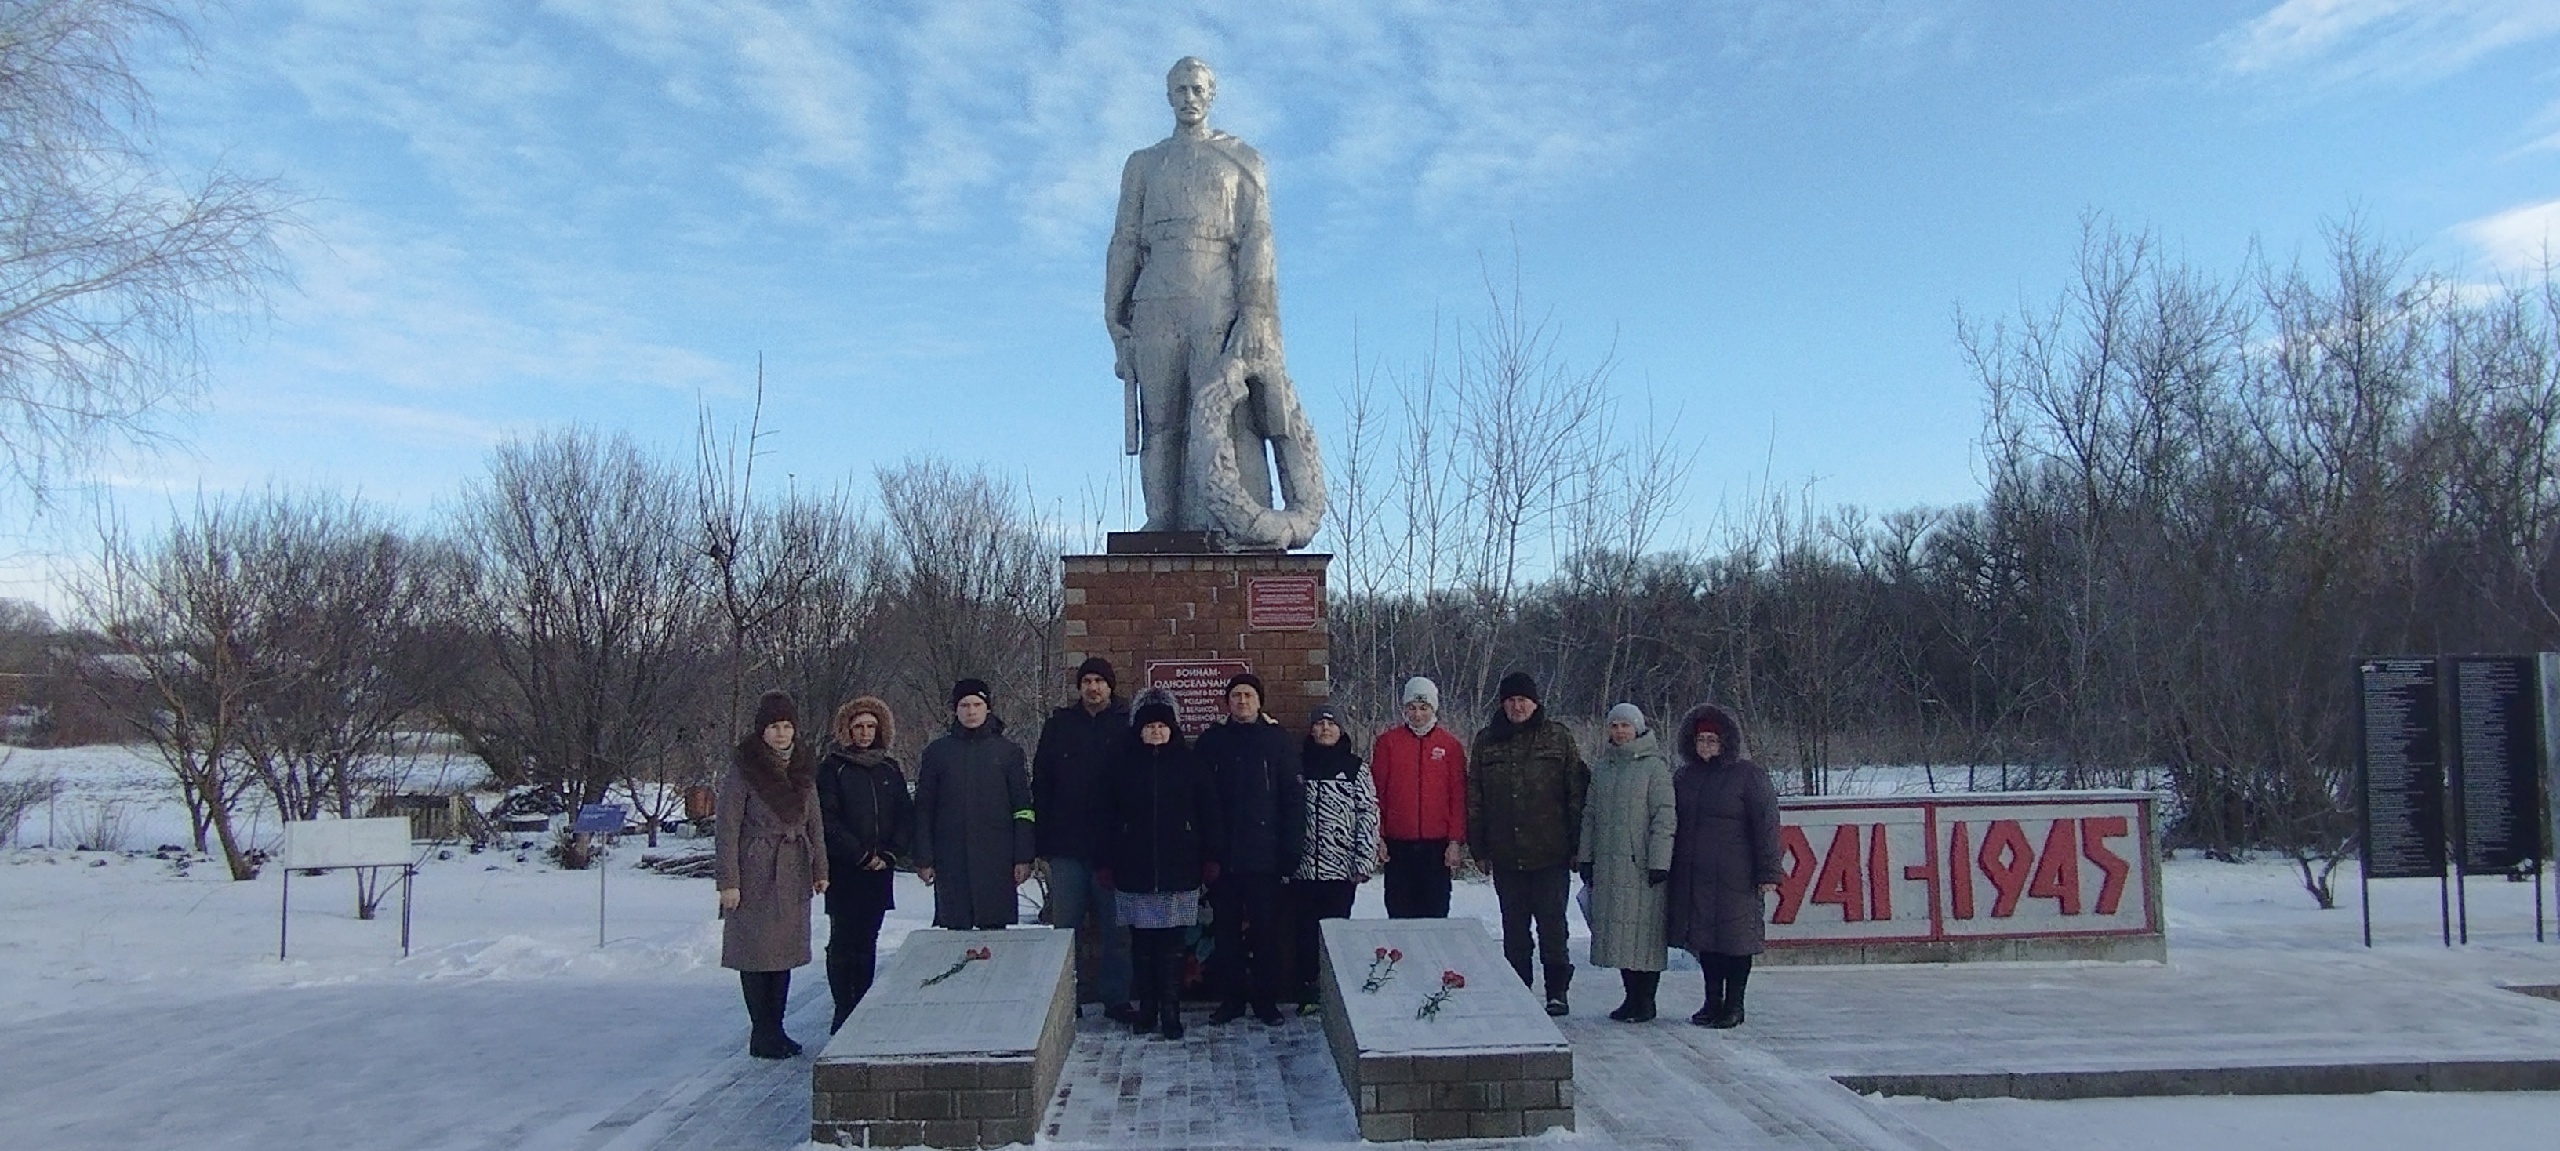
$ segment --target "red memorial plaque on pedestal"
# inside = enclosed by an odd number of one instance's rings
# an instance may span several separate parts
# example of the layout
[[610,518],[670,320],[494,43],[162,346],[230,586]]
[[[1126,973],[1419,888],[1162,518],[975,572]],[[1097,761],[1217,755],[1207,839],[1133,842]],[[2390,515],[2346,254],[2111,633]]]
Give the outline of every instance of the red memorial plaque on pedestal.
[[1258,631],[1292,631],[1313,629],[1321,621],[1321,585],[1317,577],[1310,575],[1249,576],[1246,582],[1248,628]]
[[1245,660],[1203,659],[1199,660],[1160,660],[1147,662],[1146,682],[1147,688],[1164,688],[1174,697],[1177,714],[1186,736],[1195,735],[1226,715],[1226,688],[1233,676],[1251,671],[1251,665]]

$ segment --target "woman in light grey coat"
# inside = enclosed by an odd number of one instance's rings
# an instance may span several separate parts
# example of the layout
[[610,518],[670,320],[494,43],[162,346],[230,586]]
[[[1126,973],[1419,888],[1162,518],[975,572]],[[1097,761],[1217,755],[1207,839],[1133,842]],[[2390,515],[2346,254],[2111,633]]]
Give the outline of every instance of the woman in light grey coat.
[[1626,999],[1609,1017],[1622,1022],[1647,1022],[1656,1016],[1656,992],[1666,960],[1666,885],[1672,860],[1677,814],[1672,772],[1639,708],[1622,702],[1608,714],[1608,743],[1594,763],[1576,860],[1591,897],[1585,912],[1592,928],[1590,958],[1593,965],[1619,968]]

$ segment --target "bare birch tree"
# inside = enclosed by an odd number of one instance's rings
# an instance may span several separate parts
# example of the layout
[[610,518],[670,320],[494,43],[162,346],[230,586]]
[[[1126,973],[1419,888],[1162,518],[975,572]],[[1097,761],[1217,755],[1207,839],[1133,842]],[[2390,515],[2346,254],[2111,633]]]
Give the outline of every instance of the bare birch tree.
[[289,221],[269,183],[219,170],[188,181],[161,163],[151,138],[152,102],[138,75],[140,54],[185,36],[174,6],[149,0],[0,0],[0,221],[0,390],[0,470],[38,503],[112,444],[150,439],[156,418],[201,394],[200,347],[208,323],[239,305],[255,306],[280,263],[273,237]]

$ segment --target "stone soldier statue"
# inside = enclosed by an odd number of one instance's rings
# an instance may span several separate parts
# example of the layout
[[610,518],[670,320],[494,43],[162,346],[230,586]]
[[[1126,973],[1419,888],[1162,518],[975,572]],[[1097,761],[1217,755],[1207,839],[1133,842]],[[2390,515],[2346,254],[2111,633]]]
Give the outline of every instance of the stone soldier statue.
[[[1322,470],[1313,435],[1284,370],[1278,321],[1275,267],[1263,159],[1243,141],[1206,125],[1216,77],[1198,58],[1184,57],[1167,74],[1167,96],[1176,122],[1173,136],[1131,155],[1124,168],[1117,214],[1106,265],[1105,317],[1129,403],[1127,451],[1139,456],[1149,531],[1209,531],[1235,546],[1295,548],[1311,539],[1325,509]],[[1271,471],[1276,463],[1285,505],[1274,504]]]

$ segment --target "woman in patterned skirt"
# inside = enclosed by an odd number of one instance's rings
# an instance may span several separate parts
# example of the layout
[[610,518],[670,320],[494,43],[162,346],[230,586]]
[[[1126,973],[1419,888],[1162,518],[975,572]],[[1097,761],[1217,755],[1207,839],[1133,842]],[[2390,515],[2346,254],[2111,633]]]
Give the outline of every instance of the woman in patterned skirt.
[[1216,784],[1207,765],[1183,740],[1171,697],[1159,689],[1142,694],[1132,715],[1132,731],[1111,768],[1111,865],[1105,883],[1114,887],[1117,919],[1132,931],[1133,986],[1139,1000],[1133,1030],[1154,1030],[1169,1040],[1183,1038],[1180,1004],[1184,932],[1197,925],[1201,889],[1216,878],[1218,854],[1224,843]]

